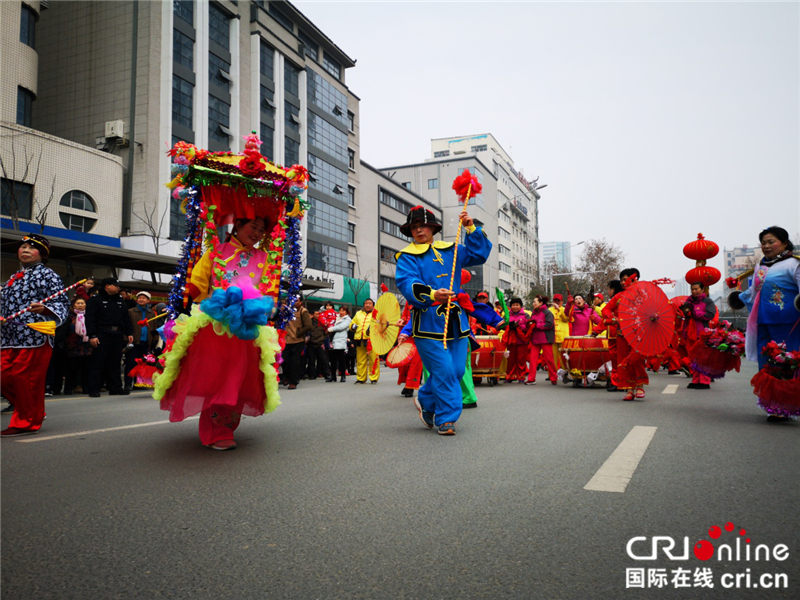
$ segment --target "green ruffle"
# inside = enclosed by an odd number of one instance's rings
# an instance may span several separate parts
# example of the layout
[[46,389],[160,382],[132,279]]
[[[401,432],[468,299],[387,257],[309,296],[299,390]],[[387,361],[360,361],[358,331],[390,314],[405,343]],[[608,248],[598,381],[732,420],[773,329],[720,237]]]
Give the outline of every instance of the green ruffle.
[[[171,351],[166,354],[164,372],[153,376],[154,386],[153,398],[160,401],[176,380],[181,370],[181,362],[198,332],[203,328],[210,325],[216,335],[234,337],[227,327],[204,313],[195,305],[190,316],[180,315],[172,330],[177,334]],[[280,347],[276,330],[269,326],[259,326],[259,336],[252,342],[260,349],[259,367],[264,376],[264,385],[266,396],[265,413],[269,413],[276,409],[280,402],[278,378],[275,363]]]

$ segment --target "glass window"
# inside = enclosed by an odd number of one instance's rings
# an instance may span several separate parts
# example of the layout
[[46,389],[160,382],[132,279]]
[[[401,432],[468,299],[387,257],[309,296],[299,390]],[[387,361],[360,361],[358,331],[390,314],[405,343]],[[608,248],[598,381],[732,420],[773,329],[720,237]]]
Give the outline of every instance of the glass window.
[[174,16],[180,18],[193,26],[194,0],[174,0],[173,5],[173,10]]
[[290,166],[300,163],[299,151],[300,147],[299,143],[287,137],[285,140],[285,165]]
[[285,101],[285,122],[287,130],[297,132],[299,132],[300,128],[299,109],[288,101]]
[[266,86],[262,85],[260,86],[261,98],[261,104],[260,108],[262,113],[273,116],[275,111],[276,107],[274,103],[274,93]]
[[391,263],[396,263],[396,258],[397,250],[384,246],[380,246],[381,254],[381,260]]
[[428,179],[428,189],[438,189],[438,179]]
[[347,276],[351,278],[355,278],[355,271],[356,263],[353,261],[349,261],[348,259],[348,274]]
[[169,239],[174,240],[183,240],[185,237],[187,232],[186,215],[181,212],[181,208],[182,200],[174,198],[170,194],[170,211],[169,234]]
[[285,15],[275,6],[276,2],[269,2],[268,13],[280,24],[285,28],[291,32],[293,32],[293,22]]
[[335,60],[331,58],[325,53],[323,60],[323,66],[325,70],[339,80],[341,80],[341,65]]
[[59,204],[66,207],[93,212],[97,212],[94,201],[86,193],[76,190],[72,190],[72,191],[65,193],[60,200]]
[[[484,204],[483,194],[482,193],[475,196],[469,198],[468,205],[477,205],[483,208]],[[481,185],[483,185],[484,178],[481,171],[474,167],[469,167],[468,170],[474,175],[475,175]]]
[[264,77],[274,81],[274,50],[263,41],[260,42],[260,74]]
[[308,171],[313,174],[315,180],[310,181],[309,186],[310,188],[335,197],[336,195],[335,188],[338,187],[343,193],[348,185],[348,178],[347,173],[324,160],[310,153],[308,155]]
[[303,51],[305,55],[317,61],[319,60],[319,45],[312,38],[301,29],[298,29],[298,38],[304,45]]
[[299,98],[299,69],[287,62],[285,62],[284,77],[284,86],[286,91]]
[[355,207],[355,188],[352,186],[348,186],[348,202],[349,206],[354,207]]
[[266,124],[261,123],[260,132],[260,139],[262,140],[261,153],[272,160],[274,149],[274,129]]
[[172,121],[189,129],[193,129],[193,85],[187,81],[173,74]]
[[379,201],[384,204],[406,215],[410,212],[411,205],[380,188],[379,195]]
[[315,269],[348,276],[352,276],[346,251],[320,242],[308,241],[307,250],[307,267]]
[[307,113],[308,119],[308,141],[310,145],[324,151],[333,157],[344,163],[348,161],[348,139],[346,134],[321,117],[310,111]]
[[509,232],[505,229],[502,227],[498,227],[498,234],[501,238],[509,240],[511,239],[510,232]]
[[383,275],[381,275],[380,279],[382,284],[386,285],[390,292],[396,295],[402,296],[397,286],[395,278]]
[[317,106],[333,117],[337,121],[346,126],[348,125],[347,102],[347,96],[337,89],[320,75],[311,69],[307,69],[308,79],[308,99]]
[[209,4],[209,38],[218,44],[226,50],[230,51],[230,20],[227,14],[221,9],[214,4]]
[[503,262],[499,262],[499,267],[500,271],[505,272],[503,273],[511,274],[511,267]]
[[64,213],[59,213],[60,219],[65,228],[70,230],[82,232],[89,232],[93,228],[97,221],[96,219],[89,218],[77,215]]
[[409,190],[411,190],[411,182],[405,182],[401,184],[404,187]]
[[349,131],[354,132],[355,130],[355,116],[353,112],[349,111],[348,112],[348,127]]
[[407,240],[410,239],[401,233],[400,229],[400,225],[381,217],[380,222],[381,231],[388,234],[403,240]]
[[499,254],[509,256],[511,255],[511,249],[501,244],[498,244],[498,250]]
[[471,146],[471,152],[474,153],[485,151],[488,149],[488,146],[485,144],[481,145]]
[[230,73],[231,67],[227,61],[213,53],[209,53],[209,75],[210,83],[222,88],[227,91],[229,90],[231,79]]
[[348,223],[349,231],[349,237],[348,242],[352,244],[355,244],[355,233],[356,225],[353,223]]
[[35,34],[36,14],[34,10],[25,4],[22,3],[20,33],[20,41],[32,48],[35,48]]
[[28,220],[32,218],[33,190],[33,185],[2,178],[0,181],[1,186],[0,213],[3,215]]
[[450,154],[449,150],[445,150],[447,151],[440,151],[434,152],[434,158],[448,157]]
[[351,149],[348,148],[348,162],[349,168],[355,170],[355,151]]
[[34,99],[33,93],[22,87],[18,87],[17,104],[17,124],[27,127],[32,127],[32,106]]
[[209,130],[209,138],[229,148],[230,142],[229,128],[230,124],[230,105],[223,101],[213,96],[209,96],[209,112],[208,116]]
[[309,197],[309,207],[307,215],[309,231],[321,234],[340,241],[346,242],[350,241],[350,235],[348,219],[348,212],[333,206],[315,198]]
[[193,49],[194,43],[192,39],[176,29],[177,30],[173,30],[173,60],[193,71]]

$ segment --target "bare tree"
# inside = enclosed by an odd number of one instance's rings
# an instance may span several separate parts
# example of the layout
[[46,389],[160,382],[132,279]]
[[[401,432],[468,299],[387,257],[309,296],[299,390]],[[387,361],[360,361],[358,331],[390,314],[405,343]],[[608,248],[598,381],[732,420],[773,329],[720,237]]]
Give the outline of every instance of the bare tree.
[[[46,224],[47,214],[52,203],[55,197],[55,192],[56,178],[54,174],[51,185],[50,192],[45,203],[43,200],[42,195],[35,194],[34,205],[37,211],[34,218],[39,225],[40,234],[44,232],[44,228]],[[37,177],[38,175],[38,167],[37,169]]]
[[[39,176],[42,154],[41,148],[38,156],[28,153],[27,146],[23,146],[23,155],[21,159],[21,172],[18,173],[17,154],[15,137],[12,136],[10,158],[0,154],[0,170],[5,181],[4,186],[2,212],[10,217],[14,229],[19,230],[19,219],[28,220],[32,218],[35,187]],[[45,217],[54,193],[55,183],[54,178],[50,199],[44,207],[42,215],[36,219],[43,229],[43,221],[39,221]],[[32,191],[27,191],[15,184],[28,184],[32,187]]]
[[149,207],[145,205],[143,211],[143,215],[138,214],[135,210],[132,210],[132,214],[143,223],[146,229],[147,235],[151,238],[156,254],[160,254],[160,247],[168,244],[169,240],[162,238],[162,233],[164,225],[164,220],[168,211],[166,207],[159,220],[156,218],[158,207],[157,201]]
[[577,271],[587,274],[581,276],[589,286],[593,286],[596,291],[603,291],[610,280],[618,279],[626,255],[619,247],[603,239],[593,239],[586,241],[578,263]]

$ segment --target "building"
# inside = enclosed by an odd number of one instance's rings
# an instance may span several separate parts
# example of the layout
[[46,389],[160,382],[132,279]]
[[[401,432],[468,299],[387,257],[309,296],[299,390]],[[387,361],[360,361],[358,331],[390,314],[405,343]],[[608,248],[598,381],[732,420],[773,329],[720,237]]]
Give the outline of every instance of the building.
[[[359,201],[359,98],[346,86],[346,72],[356,63],[291,3],[282,1],[176,0],[172,2],[104,1],[68,1],[40,3],[1,2],[3,35],[3,140],[17,134],[13,126],[32,129],[52,147],[47,156],[59,154],[62,146],[74,150],[67,159],[48,163],[75,193],[69,201],[67,221],[52,210],[47,224],[57,229],[56,236],[70,235],[121,250],[177,257],[183,240],[185,225],[178,203],[163,184],[170,179],[167,149],[180,140],[214,151],[241,152],[245,135],[256,129],[264,142],[260,151],[278,165],[306,164],[311,176],[307,199],[310,206],[303,227],[309,281],[326,279],[330,273],[351,278],[362,269],[351,244]],[[8,189],[26,185],[18,171]],[[131,271],[127,277],[154,279]],[[4,140],[3,157],[9,154]]]
[[557,266],[559,272],[572,272],[571,255],[571,242],[540,242],[540,258],[542,267],[553,264]]
[[724,278],[737,277],[746,271],[751,269],[764,257],[760,247],[753,248],[745,245],[744,246],[735,248],[728,250],[727,248],[723,249],[724,261]]
[[538,201],[540,197],[536,180],[529,181],[515,167],[512,160],[491,133],[470,136],[445,138],[431,140],[431,157],[423,162],[395,166],[379,169],[388,177],[426,200],[429,204],[441,210],[443,221],[443,240],[454,241],[457,233],[458,215],[461,210],[451,186],[454,179],[466,169],[474,174],[483,187],[482,193],[469,200],[468,213],[487,231],[493,242],[492,254],[486,264],[472,269],[472,280],[464,288],[473,293],[483,289],[492,290],[496,287],[524,295],[529,291],[538,271]]

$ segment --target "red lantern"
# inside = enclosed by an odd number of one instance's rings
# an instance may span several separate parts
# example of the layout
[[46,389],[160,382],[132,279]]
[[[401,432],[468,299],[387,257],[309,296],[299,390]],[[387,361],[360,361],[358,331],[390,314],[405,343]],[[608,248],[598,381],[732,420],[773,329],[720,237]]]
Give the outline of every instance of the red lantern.
[[721,278],[721,274],[719,270],[713,267],[704,266],[700,266],[687,271],[685,278],[689,284],[696,283],[703,283],[706,287],[716,284]]
[[705,239],[702,233],[700,233],[695,241],[691,242],[684,246],[683,252],[686,257],[698,261],[704,261],[714,257],[719,253],[719,246],[714,242]]

